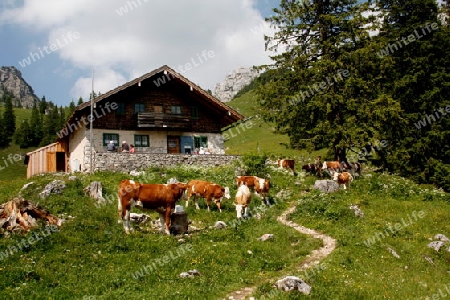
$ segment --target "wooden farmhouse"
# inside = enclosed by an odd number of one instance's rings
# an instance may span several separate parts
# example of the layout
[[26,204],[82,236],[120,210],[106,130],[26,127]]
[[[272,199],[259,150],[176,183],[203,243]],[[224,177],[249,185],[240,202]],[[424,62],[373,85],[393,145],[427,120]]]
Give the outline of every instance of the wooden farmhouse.
[[86,102],[78,106],[58,135],[57,142],[28,153],[26,159],[28,164],[27,177],[43,172],[59,172],[90,171],[93,157],[107,152],[107,146],[112,140],[119,152],[123,141],[135,145],[135,154],[168,154],[185,155],[190,151],[192,155],[196,155],[201,147],[211,154],[225,155],[222,129],[243,119],[242,115],[167,66],[163,66],[155,70],[99,96],[92,101],[93,105],[91,113],[91,102]]

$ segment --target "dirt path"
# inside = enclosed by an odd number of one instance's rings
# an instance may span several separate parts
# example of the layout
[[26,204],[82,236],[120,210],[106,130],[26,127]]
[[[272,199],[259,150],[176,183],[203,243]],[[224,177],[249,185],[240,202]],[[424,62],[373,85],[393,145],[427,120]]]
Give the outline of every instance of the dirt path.
[[[294,206],[287,210],[280,216],[276,219],[283,224],[287,226],[291,227],[303,234],[311,236],[314,238],[322,239],[323,243],[322,247],[311,252],[304,261],[302,261],[298,269],[299,272],[306,270],[318,264],[334,250],[336,246],[336,240],[326,235],[316,231],[297,224],[291,221],[287,221],[287,216],[295,211],[296,207]],[[257,287],[245,287],[226,296],[226,300],[243,300],[252,295],[256,288]]]

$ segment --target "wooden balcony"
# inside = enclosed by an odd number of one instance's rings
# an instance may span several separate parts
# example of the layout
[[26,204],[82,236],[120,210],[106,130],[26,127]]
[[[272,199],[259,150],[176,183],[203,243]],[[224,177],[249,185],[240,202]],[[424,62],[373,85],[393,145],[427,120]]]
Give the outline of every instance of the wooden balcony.
[[137,126],[140,128],[151,128],[182,129],[190,129],[192,126],[191,116],[182,115],[148,112],[141,112],[137,114]]

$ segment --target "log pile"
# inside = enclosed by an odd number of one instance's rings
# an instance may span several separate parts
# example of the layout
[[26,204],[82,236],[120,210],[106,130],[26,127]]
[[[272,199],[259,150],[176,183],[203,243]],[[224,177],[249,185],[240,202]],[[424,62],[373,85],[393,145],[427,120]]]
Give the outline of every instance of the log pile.
[[63,220],[49,213],[50,212],[34,203],[21,198],[15,198],[12,200],[0,205],[0,234],[4,234],[8,232],[22,233],[27,232],[31,229],[39,226],[38,221],[40,220],[44,220],[53,225],[61,226]]

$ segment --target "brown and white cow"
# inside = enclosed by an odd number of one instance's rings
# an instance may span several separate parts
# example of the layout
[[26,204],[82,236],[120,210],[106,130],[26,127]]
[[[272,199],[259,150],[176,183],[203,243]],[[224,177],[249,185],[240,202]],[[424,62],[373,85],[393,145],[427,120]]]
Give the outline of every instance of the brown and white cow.
[[205,198],[206,202],[208,211],[210,211],[210,204],[212,199],[215,202],[220,212],[221,212],[221,200],[225,197],[226,199],[230,199],[229,187],[223,187],[218,184],[206,181],[200,180],[192,180],[187,183],[188,189],[188,194],[186,202],[186,208],[189,204],[189,201],[193,195],[194,197],[194,202],[197,209],[201,209],[200,208],[197,201],[197,197]]
[[343,185],[345,190],[350,188],[350,183],[352,182],[353,178],[351,174],[347,172],[341,172],[343,173],[335,172],[333,176],[333,180],[337,182],[339,186]]
[[139,200],[143,210],[154,210],[160,214],[161,226],[161,230],[170,235],[170,229],[171,213],[174,208],[177,201],[181,199],[187,187],[187,185],[183,183],[165,184],[145,184],[133,181],[134,180],[122,180],[118,187],[118,207],[119,215],[123,222],[124,229],[127,234],[133,229],[130,225],[130,210]]
[[255,176],[237,176],[236,179],[237,186],[239,187],[243,184],[250,188],[250,189],[254,190],[257,195],[265,200],[267,204],[269,195],[270,185],[270,180],[262,178]]
[[291,170],[295,175],[295,169],[294,171],[295,165],[295,161],[291,159],[277,159],[277,166],[284,169]]
[[250,205],[252,195],[251,194],[250,189],[244,184],[243,184],[239,186],[239,187],[235,197],[235,203],[237,215],[238,220],[239,219],[243,217],[248,217],[249,203]]
[[335,175],[332,175],[336,172],[338,172],[342,171],[341,166],[341,164],[337,161],[324,161],[322,168],[325,171],[330,173],[328,174],[332,177]]

